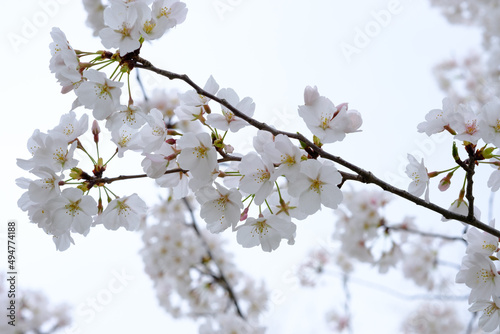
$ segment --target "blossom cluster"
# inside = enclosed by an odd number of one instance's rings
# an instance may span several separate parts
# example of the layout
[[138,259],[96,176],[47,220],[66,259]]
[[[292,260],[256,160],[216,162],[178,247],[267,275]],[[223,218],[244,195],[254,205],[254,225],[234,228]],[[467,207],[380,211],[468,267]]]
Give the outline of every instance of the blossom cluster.
[[[224,243],[221,238],[197,228],[197,221],[191,221],[186,213],[186,204],[181,200],[175,200],[170,197],[153,207],[149,224],[144,225],[143,234],[144,247],[141,252],[145,265],[145,270],[154,283],[160,305],[175,317],[205,318],[206,322],[200,326],[200,333],[230,333],[230,328],[238,328],[239,333],[263,333],[264,329],[257,325],[259,317],[266,308],[267,302],[267,292],[265,287],[240,271],[224,249]],[[192,200],[186,199],[192,206]],[[240,318],[235,314],[241,312]]]
[[137,0],[133,1],[109,0],[109,5],[105,6],[100,0],[83,0],[84,6],[88,14],[87,24],[94,30],[94,35],[99,36],[104,47],[109,48],[115,48],[119,49],[120,55],[123,56],[140,48],[143,41],[149,41],[158,39],[164,35],[168,30],[185,21],[187,9],[185,4],[176,0]]
[[[500,99],[493,99],[476,112],[467,104],[456,105],[448,98],[444,98],[442,109],[434,109],[428,112],[424,121],[417,126],[419,132],[425,133],[429,136],[445,131],[451,134],[455,140],[461,141],[468,155],[468,159],[463,160],[469,162],[473,159],[475,164],[488,164],[495,169],[490,175],[487,185],[493,191],[497,191],[500,187],[500,156],[493,153],[500,145]],[[451,179],[457,169],[464,166],[457,149],[454,143],[453,158],[458,165],[442,171],[429,172],[425,166],[423,159],[419,162],[411,155],[407,155],[410,163],[407,167],[406,174],[412,179],[408,191],[416,196],[421,196],[425,191],[425,199],[429,203],[429,184],[430,178],[435,177],[443,173],[448,173],[440,182],[438,188],[442,191],[447,190],[451,183]],[[465,183],[457,199],[452,203],[449,210],[459,214],[468,215],[469,206],[465,194]],[[481,211],[474,206],[474,214],[479,220]],[[485,143],[480,147],[480,141]]]
[[[302,219],[320,210],[322,206],[335,209],[342,200],[342,193],[339,188],[343,178],[332,162],[320,160],[308,147],[295,145],[287,135],[259,131],[253,141],[255,151],[243,155],[235,153],[227,138],[249,124],[244,118],[253,116],[255,104],[249,96],[241,99],[233,89],[220,87],[213,77],[209,78],[204,88],[205,94],[222,100],[220,113],[212,112],[211,99],[193,90],[170,98],[164,96],[145,103],[135,103],[129,91],[128,104],[121,104],[122,76],[129,75],[134,63],[126,61],[120,54],[83,52],[73,49],[60,29],[54,28],[51,33],[53,40],[51,44],[52,55],[50,68],[63,87],[63,94],[73,90],[77,97],[71,108],[84,107],[91,110],[95,120],[91,131],[98,145],[100,128],[97,121],[104,121],[120,158],[128,151],[135,151],[143,155],[142,167],[147,176],[163,187],[172,189],[174,198],[179,199],[193,192],[201,207],[200,213],[211,233],[219,233],[230,227],[237,233],[237,241],[245,247],[261,246],[264,251],[274,251],[285,238],[290,245],[294,243],[296,227],[291,218]],[[101,223],[107,228],[116,229],[122,226],[129,230],[137,228],[139,222],[132,222],[147,210],[144,203],[137,195],[113,200],[102,214],[101,197],[98,205],[88,193],[94,186],[107,190],[103,176],[107,166],[99,160],[94,161],[93,175],[82,171],[73,155],[76,147],[85,151],[78,138],[88,130],[88,118],[85,114],[78,121],[73,110],[61,119],[60,125],[46,136],[37,131],[30,140],[39,146],[29,144],[33,159],[19,161],[19,165],[52,185],[50,195],[40,195],[29,189],[30,180],[19,181],[19,185],[28,190],[21,205],[29,214],[32,221],[57,238],[57,249],[66,249],[72,241],[70,231],[86,235],[91,225]],[[362,122],[359,112],[349,109],[346,103],[336,106],[327,98],[320,95],[317,88],[307,86],[304,93],[305,104],[298,107],[298,112],[314,135],[315,143],[321,145],[342,140],[346,134],[358,131]],[[110,17],[130,19],[145,11],[143,1],[130,2],[114,1],[104,11],[105,24]],[[71,169],[69,181],[81,181],[80,190],[59,188],[65,184],[63,171]],[[117,62],[117,67],[109,78],[105,72],[91,68],[100,64],[109,65]],[[38,161],[48,161],[50,154],[58,154],[57,165],[45,166]],[[50,181],[39,170],[42,166],[50,169]],[[62,132],[67,136],[57,140],[51,138]],[[94,56],[92,61],[85,63],[81,57]],[[173,13],[179,11],[172,9],[180,4],[174,1],[170,5]],[[258,214],[253,216],[252,204],[258,208]],[[155,1],[152,8],[155,13],[155,4],[160,3],[165,6],[167,2]],[[119,45],[121,53],[125,46]],[[237,117],[236,112],[246,117]]]
[[[29,333],[54,333],[64,329],[71,325],[72,320],[69,313],[70,309],[68,305],[60,304],[55,305],[51,303],[48,297],[40,291],[25,289],[20,289],[16,294],[16,318],[9,320],[8,315],[0,324],[0,332],[6,334]],[[8,299],[9,293],[5,282],[9,282],[4,272],[0,274],[0,305],[7,307],[12,300]]]
[[[36,224],[48,234],[52,236],[58,250],[64,251],[74,242],[71,233],[77,233],[85,236],[89,233],[91,226],[102,224],[108,229],[116,230],[120,225],[129,230],[136,230],[140,221],[140,217],[146,213],[145,203],[135,194],[110,199],[104,212],[100,198],[100,206],[89,193],[91,185],[83,183],[76,187],[61,188],[75,180],[84,178],[82,170],[76,167],[78,163],[74,156],[77,147],[83,148],[78,138],[88,130],[88,118],[85,114],[78,119],[73,111],[61,117],[59,125],[45,133],[35,130],[27,145],[32,157],[28,159],[18,159],[18,166],[30,172],[37,179],[20,178],[16,179],[17,185],[26,190],[18,201],[18,205],[23,211],[27,211],[31,221]],[[104,165],[95,164],[94,174],[98,168],[105,169]],[[64,175],[69,171],[69,179]]]
[[461,268],[456,277],[456,282],[464,284],[471,289],[468,301],[471,306],[468,311],[475,312],[483,311],[479,319],[479,325],[485,332],[491,332],[498,328],[500,324],[500,274],[497,266],[499,246],[499,238],[493,236],[487,233],[471,227],[463,237],[467,242],[466,254],[462,260]]

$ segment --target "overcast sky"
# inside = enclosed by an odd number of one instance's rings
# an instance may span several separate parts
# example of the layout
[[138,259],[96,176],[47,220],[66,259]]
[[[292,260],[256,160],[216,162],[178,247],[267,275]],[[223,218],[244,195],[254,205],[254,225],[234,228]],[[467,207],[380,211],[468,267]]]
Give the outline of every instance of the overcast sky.
[[[349,102],[350,108],[359,110],[364,118],[363,132],[351,135],[344,141],[326,147],[333,152],[404,188],[409,183],[402,174],[407,152],[424,151],[426,160],[435,161],[433,171],[449,165],[449,141],[442,149],[416,132],[416,126],[430,109],[440,108],[443,95],[438,89],[431,72],[431,66],[448,57],[461,55],[478,46],[478,33],[474,30],[451,26],[424,1],[302,1],[226,0],[187,1],[188,15],[186,21],[159,40],[142,48],[141,55],[160,68],[187,74],[202,86],[211,74],[221,86],[234,88],[240,97],[251,96],[256,103],[256,118],[289,131],[309,132],[297,119],[297,105],[303,104],[303,90],[306,85],[317,85],[320,93],[336,103]],[[22,192],[14,183],[15,178],[27,175],[15,165],[15,158],[27,158],[26,141],[36,127],[44,132],[58,124],[60,114],[69,112],[74,94],[61,95],[59,85],[48,69],[51,26],[60,26],[74,48],[89,51],[104,49],[85,24],[85,15],[80,1],[28,0],[9,3],[9,9],[1,12],[2,37],[1,44],[3,114],[1,171],[3,178],[1,225],[11,219],[18,221],[19,286],[44,290],[55,303],[65,301],[82,310],[88,310],[88,298],[96,298],[120,272],[128,274],[123,290],[113,295],[111,302],[93,316],[81,312],[75,323],[85,333],[138,333],[169,333],[181,323],[186,333],[194,330],[192,325],[172,320],[157,305],[150,280],[143,272],[142,259],[136,254],[141,245],[138,233],[93,229],[87,238],[75,238],[77,244],[64,253],[57,252],[50,237],[28,222],[27,215],[18,208],[16,203]],[[330,302],[329,298],[313,298],[310,292],[297,290],[284,279],[306,250],[331,228],[328,224],[332,216],[326,209],[320,218],[298,224],[297,244],[293,246],[282,245],[276,253],[264,254],[258,249],[236,249],[241,268],[267,280],[271,289],[283,291],[286,297],[284,304],[278,305],[265,319],[271,333],[321,332],[323,315]],[[367,313],[380,309],[380,293],[371,300],[358,299],[354,320],[356,332],[361,333],[372,325],[363,320]],[[390,299],[387,311],[377,315],[377,319],[386,321],[389,332],[396,332],[403,313],[393,317],[403,301]],[[408,206],[402,210],[393,209],[395,218],[410,213],[426,223],[439,220],[438,216]],[[149,89],[157,83],[168,89],[187,90],[187,85],[155,79],[145,72],[144,81]],[[129,186],[146,199],[158,198],[145,183],[134,182]],[[441,205],[447,207],[456,193],[434,198]],[[141,174],[140,161],[137,157],[135,169]],[[235,234],[225,233],[226,237],[234,240]],[[313,303],[305,309],[305,301]],[[0,270],[7,264],[0,261]]]

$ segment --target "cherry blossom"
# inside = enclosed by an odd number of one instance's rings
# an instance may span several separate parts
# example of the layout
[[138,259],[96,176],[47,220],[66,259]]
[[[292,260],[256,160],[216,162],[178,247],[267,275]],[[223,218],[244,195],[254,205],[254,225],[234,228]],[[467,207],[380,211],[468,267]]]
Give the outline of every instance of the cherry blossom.
[[500,276],[495,264],[491,259],[481,254],[474,253],[476,254],[470,254],[464,257],[462,261],[462,266],[456,277],[456,283],[465,283],[471,290],[469,297],[469,303],[485,299],[488,300],[492,295],[499,296],[500,294]]
[[145,152],[153,152],[161,147],[168,137],[168,132],[164,121],[164,117],[160,110],[155,108],[151,110],[146,118],[147,123],[144,125],[140,131],[141,138],[143,143]]
[[489,300],[479,300],[474,303],[469,309],[470,312],[476,312],[481,311],[483,312],[479,319],[479,326],[483,331],[487,332],[491,332],[498,328],[500,323],[500,297],[493,296],[493,301]]
[[39,168],[34,168],[31,172],[37,176],[42,178],[29,183],[28,191],[29,197],[33,202],[42,204],[47,202],[59,196],[61,191],[60,190],[59,182],[62,181],[62,177],[58,176],[54,171],[49,168],[45,167],[37,167]]
[[63,86],[62,93],[66,93],[74,89],[82,80],[82,76],[79,70],[80,68],[80,64],[76,53],[67,40],[65,34],[58,28],[53,27],[51,34],[53,41],[50,45],[51,55],[52,55],[49,67],[52,73],[54,73],[59,83]]
[[51,224],[50,228],[50,232],[57,236],[59,236],[69,231],[77,232],[84,235],[88,234],[91,225],[93,221],[93,215],[97,214],[97,204],[91,196],[85,195],[83,193],[80,189],[72,188],[67,188],[62,191],[60,196],[49,202]]
[[493,159],[490,161],[494,163],[490,165],[490,166],[496,169],[492,172],[487,182],[487,186],[490,187],[492,192],[497,192],[499,188],[500,190],[500,164],[497,159]]
[[119,158],[123,157],[125,151],[130,150],[144,150],[144,142],[139,138],[141,137],[138,131],[131,128],[125,125],[119,129],[112,132],[112,136],[111,141],[116,144],[118,152],[118,156]]
[[449,129],[451,116],[455,111],[453,104],[451,100],[445,97],[442,102],[442,109],[434,109],[428,112],[425,117],[426,121],[418,124],[417,128],[419,133],[425,132],[429,136],[440,132],[444,130],[448,127]]
[[[207,124],[223,131],[229,130],[232,132],[236,132],[247,125],[249,124],[242,119],[235,117],[233,113],[226,107],[222,106],[222,115],[218,114],[212,113],[207,116]],[[222,89],[217,93],[218,97],[227,101],[231,105],[249,117],[253,116],[255,108],[255,104],[250,97],[246,97],[240,101],[236,92],[232,88]]]
[[468,244],[466,251],[467,254],[480,254],[485,256],[489,256],[498,250],[499,238],[492,235],[484,231],[480,231],[474,227],[470,227],[464,237]]
[[348,115],[347,105],[339,105],[340,109],[333,104],[327,97],[320,96],[316,88],[311,88],[309,85],[305,90],[304,96],[306,105],[299,106],[299,114],[313,134],[318,137],[321,142],[326,143],[330,143],[342,140],[348,132],[356,132],[362,122],[358,112],[354,111]]
[[122,56],[139,48],[140,47],[140,43],[139,39],[141,35],[140,28],[141,18],[150,13],[150,9],[145,3],[138,1],[127,3],[120,1],[112,1],[111,6],[104,8],[104,21],[107,27],[100,30],[99,34],[102,44],[107,48],[118,48]]
[[[208,108],[208,104],[210,100],[208,97],[200,95],[193,90],[191,90],[179,95],[179,98],[181,102],[180,106],[175,110],[176,115],[182,120],[195,120],[201,118],[204,113],[206,108]],[[204,90],[210,94],[215,95],[219,89],[219,86],[215,80],[211,75],[204,86]]]
[[181,168],[189,170],[194,177],[202,179],[212,174],[214,170],[218,168],[217,161],[217,154],[212,144],[210,136],[206,133],[201,133],[197,134],[191,133],[185,133],[177,142],[177,147],[182,150],[177,159],[178,162]]
[[496,146],[496,147],[500,147],[500,117],[499,113],[500,107],[500,99],[494,99],[483,106],[480,115],[480,119],[479,124],[481,131],[482,138],[486,143],[490,143]]
[[262,217],[256,218],[248,218],[245,223],[237,228],[237,236],[236,236],[238,243],[247,248],[256,246],[260,244],[263,251],[270,252],[277,249],[282,239],[287,239],[289,244],[293,244],[296,228],[295,224],[271,214],[267,210]]
[[264,155],[275,164],[280,164],[275,172],[279,175],[285,175],[288,179],[292,180],[297,177],[300,171],[300,163],[302,155],[301,151],[295,146],[293,144],[289,138],[279,133],[271,144],[263,146]]
[[410,163],[406,168],[406,173],[413,181],[409,184],[408,192],[418,197],[420,197],[425,191],[425,198],[426,202],[429,202],[429,179],[426,167],[425,168],[423,158],[419,164],[413,155],[408,154],[407,157]]
[[242,191],[251,194],[255,194],[254,202],[258,205],[262,204],[266,198],[266,197],[270,195],[273,189],[275,181],[279,175],[275,172],[275,168],[271,161],[262,158],[255,153],[251,152],[243,157],[239,165],[239,170],[242,175],[239,186]]
[[145,113],[141,107],[132,105],[126,106],[123,105],[119,107],[118,112],[112,113],[107,119],[106,124],[106,128],[110,129],[113,132],[125,125],[133,129],[138,129],[146,123],[147,117]]
[[69,113],[61,116],[59,125],[53,129],[48,131],[48,135],[58,135],[65,139],[68,142],[70,142],[84,134],[88,129],[88,115],[86,114],[82,115],[79,120],[77,120],[75,112],[71,111]]
[[307,160],[300,163],[300,173],[294,181],[289,184],[289,194],[299,198],[300,209],[308,214],[313,214],[321,208],[321,204],[333,209],[337,208],[338,204],[342,201],[343,197],[342,193],[338,187],[342,180],[342,177],[332,163],[328,161],[322,162],[315,160]]
[[240,214],[243,206],[241,193],[236,189],[227,189],[215,182],[215,188],[211,186],[206,186],[200,189],[196,193],[196,199],[201,205],[200,217],[204,219],[207,224],[208,230],[213,233],[218,233],[223,231],[230,226],[234,228],[240,219]]
[[98,217],[95,222],[97,224],[103,224],[105,228],[112,230],[116,230],[120,227],[124,227],[126,230],[133,231],[138,229],[142,216],[146,215],[147,207],[145,203],[135,192],[134,194],[114,199],[108,204],[106,208]]
[[455,138],[464,141],[470,142],[474,144],[480,139],[482,135],[482,131],[480,131],[479,122],[480,124],[478,117],[474,111],[469,106],[464,104],[460,104],[457,108],[457,110],[450,118],[450,125],[456,133]]
[[75,167],[78,162],[73,156],[76,146],[76,141],[69,145],[66,139],[56,136],[47,136],[43,142],[36,143],[42,145],[35,150],[32,158],[28,160],[18,159],[17,162],[20,167],[27,170],[30,170],[36,167],[46,167],[56,172],[63,171]]
[[88,80],[81,83],[75,91],[79,102],[87,108],[93,110],[93,116],[98,120],[103,120],[119,109],[121,90],[123,83],[114,81],[107,78],[105,73],[91,69],[84,71],[84,77]]

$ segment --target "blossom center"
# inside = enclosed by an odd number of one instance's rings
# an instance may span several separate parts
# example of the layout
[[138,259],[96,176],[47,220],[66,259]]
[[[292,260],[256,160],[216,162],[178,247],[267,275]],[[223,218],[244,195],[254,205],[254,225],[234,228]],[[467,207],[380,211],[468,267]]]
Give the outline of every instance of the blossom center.
[[163,7],[160,11],[160,16],[159,14],[158,19],[159,17],[163,17],[163,16],[167,18],[168,18],[170,14],[171,16],[171,9],[168,7]]
[[252,237],[255,232],[262,236],[267,234],[269,230],[269,225],[265,222],[268,220],[264,220],[260,221],[257,221],[254,225],[253,223],[254,228],[252,232]]
[[146,32],[144,33],[150,34],[156,25],[156,23],[149,20],[144,23],[143,30]]
[[323,187],[324,182],[323,182],[318,179],[313,179],[315,180],[311,180],[310,190],[314,191],[319,194],[321,193],[322,185]]
[[76,215],[78,215],[80,210],[81,210],[79,206],[81,200],[78,200],[74,202],[70,200],[70,204],[65,205],[66,212],[67,214],[72,216],[73,217]]
[[475,120],[471,121],[468,121],[466,124],[466,131],[465,131],[467,134],[472,135],[476,133],[478,129],[477,128],[477,121]]
[[207,155],[208,150],[209,152],[209,148],[208,148],[203,145],[196,147],[193,152],[194,155],[196,151],[197,153],[197,158],[205,158]]

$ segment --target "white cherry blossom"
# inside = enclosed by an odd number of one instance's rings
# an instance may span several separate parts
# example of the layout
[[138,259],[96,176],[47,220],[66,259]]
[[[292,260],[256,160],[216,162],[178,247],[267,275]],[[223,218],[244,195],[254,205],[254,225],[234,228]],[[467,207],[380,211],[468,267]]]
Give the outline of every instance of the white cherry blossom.
[[248,218],[245,223],[237,228],[237,240],[243,247],[248,248],[260,245],[263,251],[270,252],[278,248],[282,239],[287,239],[289,244],[293,244],[296,228],[295,224],[271,214],[267,210],[262,217],[256,218]]
[[57,237],[69,231],[76,232],[84,235],[88,234],[91,225],[93,221],[93,215],[97,214],[97,203],[91,196],[83,194],[82,190],[75,188],[68,188],[63,190],[58,198],[51,200],[49,204],[50,210],[50,217],[51,221],[50,232]]
[[310,131],[324,143],[332,143],[338,141],[343,140],[347,133],[356,131],[362,123],[360,115],[357,111],[348,111],[346,103],[337,107],[327,98],[319,95],[316,87],[312,88],[307,86],[304,93],[305,105],[299,106],[299,114],[306,124]]
[[182,150],[177,159],[177,161],[182,168],[190,171],[193,176],[197,178],[205,179],[211,175],[214,170],[218,169],[217,158],[217,154],[214,148],[209,134],[205,133],[200,133],[196,134],[192,133],[185,133],[177,142],[177,147]]
[[440,132],[446,129],[445,128],[450,126],[450,122],[452,115],[455,111],[452,101],[448,98],[444,98],[442,102],[442,109],[434,109],[428,112],[425,117],[426,121],[418,124],[417,128],[419,133],[425,132],[429,136]]
[[118,110],[120,105],[121,88],[123,83],[114,81],[107,78],[106,74],[92,69],[84,71],[84,77],[88,80],[81,83],[75,90],[79,102],[87,108],[93,110],[93,116],[98,120],[103,120],[110,116],[114,112]]
[[[193,89],[182,94],[179,94],[179,98],[181,102],[180,106],[174,110],[176,114],[181,120],[193,120],[200,119],[205,112],[208,107],[208,104],[211,99],[197,93]],[[211,75],[205,84],[203,89],[210,94],[215,95],[219,89],[219,86],[215,80]]]
[[203,187],[196,192],[196,200],[201,204],[200,217],[204,219],[207,224],[208,230],[213,233],[218,233],[223,231],[230,226],[234,228],[240,219],[241,210],[243,209],[242,196],[240,192],[236,189],[228,189],[215,182],[216,187],[208,186]]
[[499,114],[500,107],[500,99],[496,98],[485,105],[484,105],[481,111],[479,124],[481,131],[482,138],[486,143],[490,143],[496,146],[496,147],[500,147],[500,112]]
[[294,181],[289,183],[289,194],[299,198],[300,209],[305,213],[312,214],[319,210],[322,204],[327,207],[335,209],[342,200],[343,196],[341,191],[338,187],[342,180],[342,176],[340,174],[331,162],[327,161],[323,163],[313,159],[300,162],[300,173]]
[[113,200],[108,204],[106,208],[98,217],[95,222],[97,224],[103,224],[105,228],[112,230],[116,230],[120,227],[124,227],[126,230],[131,231],[137,230],[140,224],[142,217],[146,214],[147,206],[143,200],[135,193],[129,196],[124,196]]
[[468,242],[466,252],[468,254],[480,254],[485,256],[489,256],[498,250],[499,238],[492,235],[487,232],[481,231],[474,227],[470,227],[464,236],[464,239]]
[[259,157],[254,151],[242,157],[239,167],[239,171],[244,176],[241,178],[239,187],[244,192],[251,194],[255,194],[254,202],[258,205],[262,204],[266,198],[266,197],[270,195],[274,187],[274,183],[279,175],[275,173],[275,169],[272,162],[264,158]]
[[68,142],[70,142],[84,134],[88,129],[88,114],[83,114],[78,121],[75,112],[71,111],[70,112],[61,116],[59,125],[53,129],[48,131],[48,135],[55,135],[59,136],[64,139]]
[[429,203],[429,180],[428,173],[423,160],[419,164],[413,155],[409,154],[408,153],[407,157],[410,163],[406,168],[406,173],[413,181],[409,184],[408,192],[418,197],[420,197],[425,191],[425,200]]
[[[212,126],[223,131],[229,130],[232,132],[236,132],[247,125],[249,124],[242,119],[237,117],[226,107],[222,106],[222,115],[220,114],[212,113],[207,116],[207,123]],[[252,117],[255,109],[255,104],[250,97],[246,97],[240,101],[236,92],[230,88],[222,89],[217,93],[218,98],[224,99],[232,106],[247,116]]]
[[493,301],[488,299],[476,301],[469,309],[470,312],[476,312],[481,311],[483,312],[479,319],[479,326],[483,331],[488,332],[492,332],[499,327],[500,321],[500,298],[496,296],[493,296]]
[[82,80],[82,76],[80,72],[80,64],[76,53],[67,40],[65,35],[59,28],[53,27],[51,33],[53,41],[49,46],[51,51],[51,58],[49,67],[52,73],[54,73],[58,81],[62,87],[62,93],[66,93],[74,89]]
[[141,138],[144,145],[144,152],[153,152],[161,147],[168,137],[168,132],[164,120],[164,116],[160,110],[153,108],[150,112],[146,117],[147,122],[140,131]]

